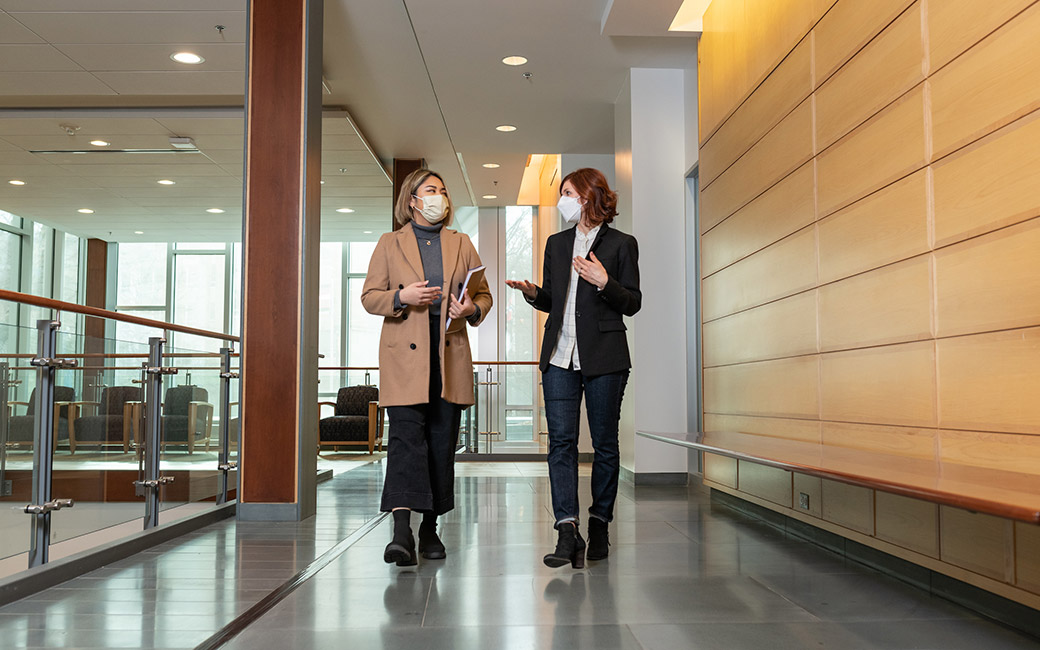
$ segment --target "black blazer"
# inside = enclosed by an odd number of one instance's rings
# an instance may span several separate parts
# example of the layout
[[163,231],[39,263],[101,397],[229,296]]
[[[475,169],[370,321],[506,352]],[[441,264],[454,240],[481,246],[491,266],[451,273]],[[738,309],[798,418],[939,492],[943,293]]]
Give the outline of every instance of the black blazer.
[[[575,304],[577,345],[582,375],[594,376],[626,370],[631,367],[625,326],[622,316],[633,316],[641,308],[641,293],[639,288],[638,249],[636,239],[604,224],[590,248],[603,265],[608,275],[607,283],[602,291],[579,276]],[[543,284],[530,304],[548,314],[538,368],[544,373],[548,368],[562,325],[571,272],[575,231],[574,227],[548,237],[544,257]]]

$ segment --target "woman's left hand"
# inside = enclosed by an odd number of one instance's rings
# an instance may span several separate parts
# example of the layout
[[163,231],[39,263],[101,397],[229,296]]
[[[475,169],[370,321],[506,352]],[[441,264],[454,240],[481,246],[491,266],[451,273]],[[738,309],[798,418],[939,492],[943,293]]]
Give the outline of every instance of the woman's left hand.
[[591,261],[580,257],[575,257],[573,261],[573,266],[581,278],[601,289],[605,288],[608,278],[607,272],[594,253],[590,253]]
[[453,320],[463,318],[467,318],[475,312],[476,308],[468,292],[463,291],[461,304],[453,294],[451,297],[448,312],[449,317]]

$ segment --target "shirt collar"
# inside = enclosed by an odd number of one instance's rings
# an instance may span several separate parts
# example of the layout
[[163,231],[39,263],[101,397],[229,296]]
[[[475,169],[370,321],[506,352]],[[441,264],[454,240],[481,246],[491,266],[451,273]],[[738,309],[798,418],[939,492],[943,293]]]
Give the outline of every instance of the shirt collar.
[[575,236],[584,240],[593,240],[602,228],[604,224],[601,224],[592,229],[586,234],[582,234],[581,230],[575,225]]

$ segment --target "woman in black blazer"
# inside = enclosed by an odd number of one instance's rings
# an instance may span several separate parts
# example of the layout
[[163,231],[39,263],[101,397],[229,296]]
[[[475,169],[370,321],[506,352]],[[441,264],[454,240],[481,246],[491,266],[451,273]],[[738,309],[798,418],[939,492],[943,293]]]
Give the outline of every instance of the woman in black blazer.
[[575,568],[583,568],[587,545],[580,534],[577,491],[579,410],[584,395],[594,451],[587,554],[590,561],[608,557],[608,523],[612,520],[618,485],[619,465],[618,426],[623,396],[631,365],[623,316],[632,316],[641,308],[637,240],[608,226],[616,215],[617,197],[600,171],[584,167],[567,175],[561,183],[558,207],[564,219],[577,225],[549,237],[546,244],[542,288],[527,281],[506,281],[507,285],[522,292],[534,308],[549,313],[539,363],[541,371],[550,445],[548,459],[552,498],[558,541],[555,551],[543,557],[546,565],[556,567],[569,563]]

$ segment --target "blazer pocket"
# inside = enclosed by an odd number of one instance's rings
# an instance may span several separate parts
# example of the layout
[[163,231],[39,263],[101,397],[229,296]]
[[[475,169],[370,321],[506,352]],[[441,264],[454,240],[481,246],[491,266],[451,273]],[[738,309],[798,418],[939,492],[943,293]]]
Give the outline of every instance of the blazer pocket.
[[627,328],[623,321],[619,320],[603,320],[599,322],[599,331],[602,332],[621,331],[625,331]]

